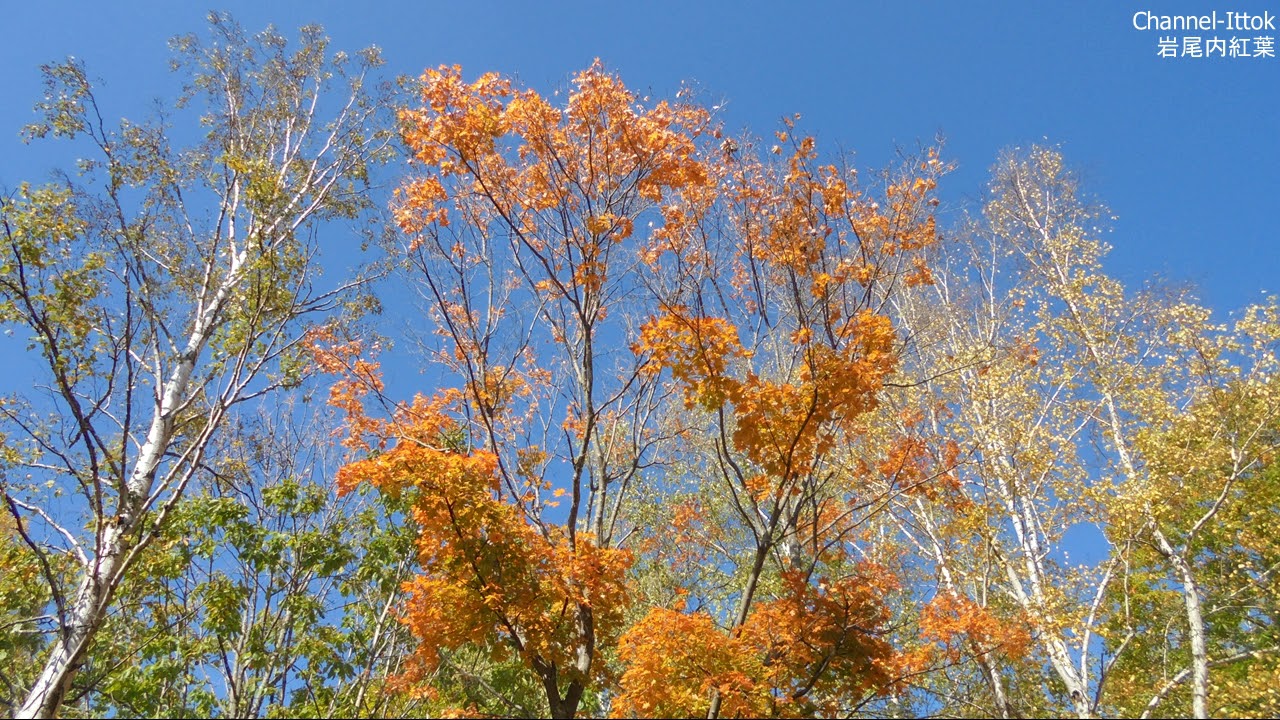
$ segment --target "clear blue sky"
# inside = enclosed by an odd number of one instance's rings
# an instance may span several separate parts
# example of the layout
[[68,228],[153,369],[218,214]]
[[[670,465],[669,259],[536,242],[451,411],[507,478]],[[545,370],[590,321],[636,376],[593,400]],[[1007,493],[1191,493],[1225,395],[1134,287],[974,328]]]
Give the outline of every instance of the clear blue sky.
[[[1156,55],[1160,35],[1280,36],[1280,31],[1165,33],[1133,29],[1133,13],[1147,9],[1170,14],[1240,11],[1280,15],[1280,0],[1235,0],[1231,3],[1107,0],[1044,2],[897,2],[893,0],[812,2],[605,2],[422,0],[414,2],[220,2],[250,31],[272,22],[288,34],[304,23],[321,22],[340,49],[379,44],[393,74],[415,74],[441,63],[460,63],[468,73],[494,70],[517,75],[525,85],[549,91],[599,56],[632,87],[670,95],[682,80],[695,80],[710,98],[726,100],[726,123],[766,135],[783,115],[798,112],[820,140],[857,151],[863,168],[888,162],[896,146],[913,147],[941,132],[959,169],[941,190],[951,204],[976,197],[999,148],[1045,140],[1060,144],[1092,189],[1117,215],[1112,269],[1133,283],[1155,273],[1199,285],[1205,301],[1222,313],[1280,289],[1277,213],[1280,201],[1280,58],[1162,59]],[[86,61],[112,114],[142,116],[153,97],[171,97],[175,81],[166,71],[168,36],[202,29],[208,5],[176,1],[80,2],[6,2],[0,56],[0,188],[44,178],[57,161],[48,144],[24,148],[16,136],[40,90],[38,64],[71,54]]]

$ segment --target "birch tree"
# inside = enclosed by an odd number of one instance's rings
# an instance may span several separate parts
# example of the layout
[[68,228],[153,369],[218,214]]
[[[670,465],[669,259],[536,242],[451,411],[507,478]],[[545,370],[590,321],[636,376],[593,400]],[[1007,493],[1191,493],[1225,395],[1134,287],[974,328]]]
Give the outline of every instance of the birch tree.
[[[1081,717],[1093,717],[1122,706],[1141,713],[1114,685],[1135,670],[1135,648],[1150,644],[1150,618],[1138,609],[1152,596],[1175,592],[1181,605],[1167,649],[1188,662],[1165,675],[1191,687],[1191,713],[1203,717],[1209,712],[1210,666],[1268,651],[1266,642],[1224,647],[1211,658],[1207,639],[1214,624],[1207,613],[1196,536],[1213,529],[1245,495],[1272,446],[1274,342],[1267,308],[1252,308],[1234,333],[1213,324],[1187,292],[1156,286],[1133,292],[1103,270],[1105,213],[1085,199],[1075,177],[1052,148],[1005,154],[995,168],[982,220],[935,267],[935,285],[902,296],[898,311],[917,339],[911,363],[931,378],[926,385],[937,401],[921,409],[931,433],[957,441],[966,460],[957,471],[969,504],[949,509],[919,497],[898,505],[901,532],[940,577],[936,596],[957,598],[1025,628],[1052,692],[1048,699],[1039,695],[1036,664],[1014,664],[1005,651],[1013,637],[976,643],[972,657],[986,681],[993,713],[1009,717],[1022,712],[1011,686],[1032,686],[1021,702],[1052,703]],[[1254,571],[1237,576],[1232,593],[1254,596],[1261,559],[1254,555]],[[1090,562],[1070,558],[1069,546],[1082,541],[1094,545]],[[1164,691],[1157,687],[1146,698],[1156,704]]]
[[384,504],[369,493],[336,498],[330,479],[337,453],[333,443],[324,442],[334,428],[329,413],[313,414],[323,406],[295,407],[288,404],[302,395],[289,393],[262,404],[252,413],[239,412],[212,452],[210,480],[190,489],[117,592],[114,611],[110,612],[63,709],[96,716],[124,715],[143,717],[214,716],[226,717],[361,716],[413,713],[410,699],[386,689],[408,654],[408,631],[399,624],[394,611],[411,564],[413,534],[390,519],[404,508]]
[[[1202,578],[1208,558],[1198,536],[1217,527],[1266,487],[1253,480],[1276,444],[1273,429],[1278,409],[1274,396],[1275,344],[1275,305],[1246,309],[1233,330],[1211,323],[1210,313],[1185,292],[1129,291],[1100,269],[1105,248],[1088,221],[1075,179],[1056,154],[1039,148],[1022,161],[1005,161],[995,176],[1001,192],[988,208],[988,219],[1027,262],[1029,273],[1057,309],[1057,321],[1042,332],[1048,339],[1075,352],[1062,360],[1063,370],[1077,373],[1087,391],[1078,402],[1093,410],[1078,423],[1094,440],[1100,481],[1092,495],[1101,505],[1114,555],[1100,569],[1099,594],[1108,581],[1119,580],[1131,545],[1154,547],[1166,572],[1161,581],[1178,590],[1182,606],[1179,648],[1187,654],[1192,716],[1210,717],[1210,665],[1245,659],[1237,645],[1211,658],[1209,638],[1214,627]],[[1091,713],[1104,701],[1106,674],[1138,635],[1145,634],[1142,621],[1126,607],[1127,630],[1113,635],[1108,659],[1099,663]],[[1096,594],[1077,633],[1086,640],[1106,609]],[[1247,571],[1236,578],[1237,590],[1247,593],[1255,581]],[[1253,645],[1249,652],[1275,651]]]
[[[353,232],[335,231],[330,221],[359,221],[371,208],[367,195],[370,168],[385,157],[387,134],[378,128],[379,101],[369,73],[381,63],[375,49],[352,56],[331,52],[320,28],[306,26],[294,46],[272,29],[249,37],[228,17],[212,14],[207,41],[191,36],[174,40],[175,66],[187,85],[175,104],[153,120],[107,125],[83,64],[74,60],[45,66],[46,96],[27,138],[68,137],[89,151],[77,176],[63,175],[44,187],[24,184],[3,201],[0,320],[29,339],[30,351],[41,358],[40,378],[2,403],[4,453],[0,481],[7,527],[40,567],[32,583],[48,595],[40,614],[15,623],[10,630],[41,638],[42,669],[9,698],[18,717],[53,717],[68,695],[121,586],[175,511],[184,493],[207,468],[215,440],[242,403],[298,383],[307,372],[299,347],[307,326],[338,310],[353,308],[360,277],[320,285],[319,235],[331,232],[354,248],[361,244]],[[171,138],[199,135],[196,143],[182,148]]]
[[[899,530],[940,579],[932,605],[961,605],[1031,630],[1064,710],[1086,717],[1096,712],[1090,679],[1097,669],[1089,638],[1096,620],[1087,612],[1091,602],[1098,602],[1109,578],[1066,566],[1060,551],[1067,529],[1077,526],[1105,530],[1106,522],[1093,495],[1111,455],[1093,455],[1085,448],[1096,436],[1094,383],[1113,377],[1083,364],[1077,335],[1060,312],[1058,271],[1071,275],[1092,267],[1101,247],[1084,233],[1095,233],[1093,212],[1061,184],[1036,184],[1034,194],[1053,217],[1024,212],[1018,182],[1026,183],[1027,165],[1061,163],[1050,150],[1028,158],[1009,155],[996,166],[983,220],[934,264],[935,285],[901,294],[897,310],[914,339],[908,367],[925,381],[926,400],[898,399],[899,406],[916,409],[929,433],[958,443],[966,460],[956,471],[969,503],[948,507],[918,496],[898,504]],[[971,655],[986,683],[992,713],[1007,717],[1021,713],[1011,697],[1006,648],[968,629]],[[1114,281],[1090,288],[1082,277],[1082,292],[1105,310],[1108,323],[1122,310]],[[1048,230],[1029,234],[1008,220],[1011,211]],[[1043,273],[1036,261],[1047,255],[1069,264]]]
[[1277,552],[1275,452],[1280,445],[1280,385],[1276,352],[1280,345],[1280,312],[1274,300],[1241,311],[1230,326],[1214,326],[1211,333],[1183,336],[1191,349],[1179,361],[1198,381],[1185,402],[1170,411],[1165,422],[1146,429],[1135,438],[1134,448],[1146,460],[1144,477],[1124,492],[1127,525],[1136,526],[1140,538],[1125,568],[1124,587],[1112,592],[1124,608],[1112,622],[1114,634],[1129,640],[1128,655],[1120,657],[1115,704],[1124,714],[1146,717],[1187,712],[1199,717],[1225,715],[1270,717],[1280,708],[1274,685],[1280,671],[1275,574],[1280,562]]

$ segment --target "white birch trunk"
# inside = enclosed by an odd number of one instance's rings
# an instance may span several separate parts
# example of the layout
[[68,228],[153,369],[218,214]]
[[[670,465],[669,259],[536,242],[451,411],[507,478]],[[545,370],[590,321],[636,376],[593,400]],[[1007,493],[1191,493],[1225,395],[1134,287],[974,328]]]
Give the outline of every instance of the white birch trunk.
[[90,641],[99,629],[116,588],[124,574],[129,554],[128,543],[144,517],[143,508],[152,491],[161,460],[171,445],[177,413],[186,402],[196,361],[202,349],[212,335],[217,320],[232,290],[239,281],[245,257],[243,251],[234,257],[228,273],[211,302],[202,307],[185,349],[164,386],[146,437],[125,487],[127,496],[119,498],[120,510],[116,516],[106,521],[107,526],[101,536],[100,554],[86,565],[76,593],[67,614],[68,618],[38,678],[15,714],[16,718],[55,718]]
[[1184,604],[1188,627],[1188,637],[1192,658],[1192,687],[1193,717],[1198,718],[1208,718],[1208,703],[1209,665],[1206,640],[1206,629],[1199,594],[1199,589],[1191,569],[1183,557],[1177,553],[1158,527],[1152,530],[1158,547],[1174,567],[1181,581]]

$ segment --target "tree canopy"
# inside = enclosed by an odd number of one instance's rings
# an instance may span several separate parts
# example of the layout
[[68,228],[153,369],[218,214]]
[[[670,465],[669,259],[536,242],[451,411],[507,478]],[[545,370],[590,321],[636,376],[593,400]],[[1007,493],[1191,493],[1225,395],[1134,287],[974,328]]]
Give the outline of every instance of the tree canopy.
[[[1126,287],[1106,269],[1108,217],[1053,146],[1010,150],[996,159],[982,203],[962,207],[945,148],[924,146],[885,169],[860,169],[789,116],[768,136],[732,131],[691,90],[660,100],[632,91],[599,60],[550,96],[499,75],[442,65],[395,89],[380,77],[377,51],[332,52],[321,29],[248,35],[227,16],[213,15],[208,33],[172,43],[187,90],[153,120],[107,124],[81,62],[52,63],[30,142],[63,137],[87,154],[75,171],[5,193],[0,254],[0,323],[26,338],[39,375],[0,404],[0,700],[9,715],[814,717],[1276,715],[1280,392],[1280,303],[1274,297],[1220,322],[1183,286]],[[387,380],[386,366],[423,368],[418,388]],[[413,327],[376,322],[384,308]]]

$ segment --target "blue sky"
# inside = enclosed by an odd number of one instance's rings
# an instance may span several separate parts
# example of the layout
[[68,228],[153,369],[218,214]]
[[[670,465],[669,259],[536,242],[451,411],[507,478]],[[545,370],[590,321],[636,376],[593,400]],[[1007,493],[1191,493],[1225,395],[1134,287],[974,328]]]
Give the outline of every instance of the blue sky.
[[[1133,286],[1154,275],[1194,284],[1219,317],[1280,288],[1280,58],[1159,58],[1159,38],[1195,34],[1135,30],[1134,12],[1185,14],[1244,12],[1280,16],[1280,0],[1097,0],[1019,1],[955,0],[708,1],[426,0],[358,4],[349,0],[184,2],[176,0],[93,1],[29,0],[5,3],[0,29],[0,191],[47,178],[54,167],[69,167],[66,147],[47,142],[25,147],[17,136],[41,90],[39,64],[73,55],[86,62],[109,116],[144,116],[155,98],[172,98],[178,82],[167,70],[169,36],[202,30],[208,9],[227,9],[250,31],[273,23],[287,35],[306,22],[324,24],[337,48],[354,50],[374,43],[383,49],[389,75],[414,74],[442,63],[459,63],[469,75],[497,70],[541,91],[552,91],[598,56],[633,88],[661,96],[673,94],[683,81],[696,82],[710,102],[720,102],[726,125],[767,135],[783,116],[802,113],[801,129],[817,135],[821,144],[856,151],[863,169],[888,164],[896,150],[946,136],[946,156],[960,168],[939,189],[950,208],[977,201],[999,149],[1038,142],[1058,143],[1089,189],[1116,214],[1110,269]],[[25,338],[0,339],[0,366],[15,365]],[[1280,30],[1245,32],[1202,32],[1203,37],[1280,37]],[[1089,538],[1074,536],[1071,545],[1091,560]],[[0,385],[23,382],[24,373],[11,371]]]
[[[726,124],[767,135],[784,114],[803,113],[803,129],[858,153],[860,167],[873,168],[889,162],[896,147],[912,148],[941,132],[959,169],[940,190],[951,205],[976,199],[999,148],[1045,141],[1060,144],[1091,190],[1116,214],[1112,270],[1134,284],[1154,274],[1199,285],[1204,300],[1221,313],[1280,289],[1277,223],[1280,189],[1280,58],[1158,58],[1160,35],[1278,36],[1280,31],[1179,33],[1134,30],[1133,13],[1143,10],[1174,14],[1242,11],[1280,15],[1279,0],[1236,0],[1232,3],[1106,0],[1063,2],[697,2],[480,2],[268,2],[220,2],[250,31],[272,22],[287,34],[308,21],[326,25],[336,47],[352,50],[374,43],[383,48],[391,74],[415,74],[441,63],[460,63],[468,74],[491,70],[514,74],[525,84],[549,92],[598,56],[633,88],[671,95],[684,80],[695,81],[710,100],[723,101]],[[152,98],[172,96],[176,81],[166,70],[168,36],[202,29],[208,5],[182,2],[44,2],[6,3],[0,58],[0,188],[45,178],[60,159],[48,143],[24,148],[16,136],[40,90],[38,64],[75,54],[102,82],[106,109],[113,115],[143,116]]]
[[[459,63],[469,75],[498,70],[547,93],[599,57],[634,89],[666,97],[688,80],[697,84],[709,102],[720,102],[727,127],[768,135],[784,115],[803,114],[802,129],[817,135],[821,144],[855,151],[864,170],[890,163],[896,150],[946,136],[946,158],[959,164],[939,193],[953,209],[978,200],[989,168],[1002,148],[1040,142],[1059,143],[1092,192],[1116,214],[1110,269],[1133,287],[1154,275],[1194,284],[1218,316],[1280,290],[1280,58],[1158,58],[1159,37],[1190,34],[1135,30],[1133,13],[1148,10],[1170,14],[1245,12],[1280,15],[1280,0],[1169,1],[1091,0],[1044,2],[849,0],[825,2],[773,2],[674,0],[619,2],[432,0],[389,2],[235,0],[211,7],[230,11],[250,31],[273,23],[287,35],[306,22],[324,24],[337,48],[382,47],[390,75],[413,74],[442,63]],[[41,0],[5,3],[0,61],[0,189],[10,190],[23,180],[43,181],[55,167],[70,167],[69,147],[46,142],[24,147],[17,134],[41,92],[38,65],[74,54],[101,83],[99,96],[109,117],[146,115],[154,98],[172,98],[179,83],[167,70],[169,36],[202,30],[209,5],[165,0],[74,2]],[[22,365],[23,337],[0,338],[0,366]],[[399,381],[407,394],[423,388],[415,372],[401,367]],[[1071,545],[1092,561],[1089,537],[1073,536]],[[22,384],[25,374],[12,367],[0,385]],[[1208,32],[1205,37],[1273,35],[1264,33]]]

